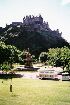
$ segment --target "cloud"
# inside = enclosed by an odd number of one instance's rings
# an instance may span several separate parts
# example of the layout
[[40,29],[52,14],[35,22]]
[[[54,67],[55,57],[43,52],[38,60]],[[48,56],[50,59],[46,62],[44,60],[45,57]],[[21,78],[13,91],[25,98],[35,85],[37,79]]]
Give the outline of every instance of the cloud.
[[62,5],[66,5],[70,3],[70,0],[62,0],[62,4],[61,2]]

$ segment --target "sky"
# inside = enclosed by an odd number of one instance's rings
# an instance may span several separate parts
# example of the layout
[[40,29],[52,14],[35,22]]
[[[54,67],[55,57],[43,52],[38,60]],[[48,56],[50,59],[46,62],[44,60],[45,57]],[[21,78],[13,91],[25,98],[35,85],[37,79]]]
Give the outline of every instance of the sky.
[[55,30],[59,29],[59,33],[60,32],[64,33],[62,35],[63,38],[69,42],[70,42],[70,28],[69,30],[70,26],[70,0],[0,0],[0,27],[5,27],[7,23],[8,24],[11,24],[13,22],[21,22],[23,21],[23,17],[27,15],[30,15],[39,16],[39,14],[41,14],[44,20],[44,21],[49,23],[49,27],[53,30]]

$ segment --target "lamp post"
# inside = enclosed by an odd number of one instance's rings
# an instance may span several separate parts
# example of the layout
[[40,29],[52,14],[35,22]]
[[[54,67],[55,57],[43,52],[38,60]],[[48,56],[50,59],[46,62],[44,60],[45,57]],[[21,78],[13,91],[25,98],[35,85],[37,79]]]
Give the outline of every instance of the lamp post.
[[11,79],[10,88],[10,92],[12,92],[12,76]]

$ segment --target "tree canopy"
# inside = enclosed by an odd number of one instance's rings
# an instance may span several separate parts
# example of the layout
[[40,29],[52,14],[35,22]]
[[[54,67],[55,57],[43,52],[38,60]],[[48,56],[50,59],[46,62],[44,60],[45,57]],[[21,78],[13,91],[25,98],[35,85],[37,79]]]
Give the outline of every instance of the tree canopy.
[[41,59],[39,60],[43,62],[47,61],[49,65],[56,66],[60,66],[64,68],[62,69],[65,69],[69,71],[70,73],[70,49],[69,48],[65,46],[66,47],[58,48],[51,48],[48,50],[49,51],[44,53],[42,52],[39,57]]
[[15,46],[7,45],[3,42],[1,40],[0,45],[0,65],[4,65],[2,64],[6,63],[10,64],[10,67],[12,67],[12,64],[15,63],[19,62],[19,57],[21,53],[22,52],[18,50]]

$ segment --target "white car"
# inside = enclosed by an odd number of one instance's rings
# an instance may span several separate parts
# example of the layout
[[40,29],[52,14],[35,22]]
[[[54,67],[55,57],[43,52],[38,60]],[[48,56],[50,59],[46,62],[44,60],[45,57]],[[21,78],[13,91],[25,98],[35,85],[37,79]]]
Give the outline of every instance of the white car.
[[58,79],[56,80],[60,79],[58,77],[58,72],[52,69],[53,70],[49,69],[48,70],[46,69],[42,69],[38,70],[38,75],[39,79]]

